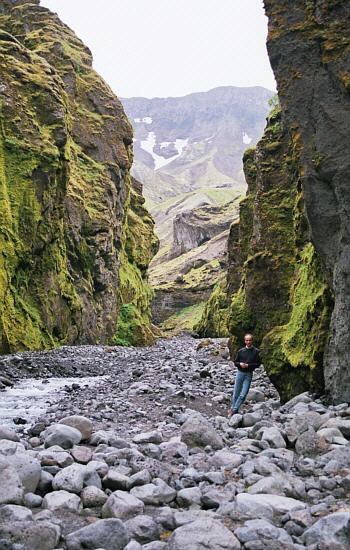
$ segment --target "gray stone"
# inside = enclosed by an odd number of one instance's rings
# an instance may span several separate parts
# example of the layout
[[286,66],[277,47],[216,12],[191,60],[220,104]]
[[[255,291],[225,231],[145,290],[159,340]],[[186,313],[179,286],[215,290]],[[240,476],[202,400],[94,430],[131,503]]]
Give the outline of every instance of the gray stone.
[[7,459],[16,471],[21,481],[24,488],[24,492],[35,492],[39,483],[41,474],[41,466],[39,461],[31,455],[31,452],[17,452]]
[[274,511],[273,507],[269,505],[268,501],[260,502],[256,500],[254,496],[247,493],[239,493],[236,497],[236,503],[235,501],[234,511],[237,512],[243,516],[246,516],[254,518],[263,518],[272,519]]
[[146,504],[153,505],[159,505],[168,503],[174,500],[176,496],[176,491],[168,485],[160,478],[155,478],[152,483],[137,487],[135,487],[130,491],[131,495],[135,496]]
[[344,438],[342,432],[337,428],[330,428],[325,427],[318,430],[318,435],[324,438],[327,443],[339,443],[340,442],[345,445],[349,442]]
[[107,432],[103,430],[99,430],[99,431],[93,433],[90,438],[89,442],[91,446],[96,446],[96,447],[101,444],[105,444],[108,445],[111,436],[112,435]]
[[216,468],[220,468],[222,467],[229,470],[239,467],[242,463],[243,459],[242,455],[234,453],[227,450],[223,449],[216,452],[210,459],[210,465]]
[[257,494],[253,495],[245,493],[240,493],[242,494],[237,495],[237,502],[243,502],[247,503],[250,499],[250,503],[254,502],[258,505],[260,504],[268,506],[272,508],[274,512],[281,513],[286,513],[293,510],[297,510],[301,509],[306,508],[306,504],[304,502],[288,497],[271,494]]
[[257,422],[261,421],[262,417],[262,413],[260,412],[250,412],[252,413],[247,413],[243,415],[243,419],[242,423],[243,427],[250,427],[254,426]]
[[58,422],[61,424],[66,425],[76,429],[81,433],[81,440],[89,440],[92,434],[93,430],[93,424],[91,420],[83,416],[75,415],[65,417]]
[[209,550],[240,550],[241,546],[236,537],[219,521],[207,518],[209,519],[200,519],[189,523],[177,528],[173,533],[168,542],[167,550]]
[[43,509],[47,509],[53,511],[68,511],[78,513],[82,510],[82,506],[81,499],[75,494],[62,490],[49,493],[44,496],[42,505]]
[[145,432],[135,435],[133,439],[133,442],[137,444],[146,444],[148,443],[159,444],[163,442],[163,438],[161,432],[160,432],[156,430],[155,431]]
[[33,493],[26,493],[24,496],[23,502],[26,507],[31,508],[39,508],[42,504],[42,500],[43,500],[41,496]]
[[84,488],[81,494],[82,503],[84,507],[91,508],[100,506],[104,505],[108,498],[106,494],[100,489],[94,486],[89,486]]
[[249,390],[247,397],[247,401],[250,401],[254,403],[260,403],[265,401],[265,397],[264,393],[257,389],[253,388]]
[[134,540],[131,540],[127,545],[124,550],[141,550],[144,548],[141,544]]
[[341,417],[335,417],[327,420],[327,422],[323,423],[321,427],[324,428],[338,428],[345,438],[350,439],[350,419],[345,418]]
[[8,461],[0,456],[0,504],[22,504],[24,492],[24,488],[17,472],[14,467],[10,465]]
[[262,441],[266,441],[269,443],[270,447],[279,449],[280,448],[284,448],[286,447],[286,443],[280,431],[276,427],[272,427],[270,428],[262,428],[263,431],[261,439]]
[[192,413],[181,428],[181,439],[189,448],[198,447],[205,447],[209,445],[214,449],[220,449],[224,446],[222,438],[207,420],[200,413]]
[[125,490],[128,488],[129,480],[128,476],[123,475],[117,470],[112,467],[109,470],[107,474],[103,479],[102,484],[103,482],[103,487],[110,489],[113,491],[120,490]]
[[148,470],[141,470],[128,478],[127,487],[128,491],[134,487],[147,484],[151,482],[151,476]]
[[244,415],[238,414],[234,414],[230,417],[229,422],[229,426],[233,428],[237,428],[238,427],[242,424],[243,416]]
[[61,447],[56,445],[44,450],[39,452],[39,456],[41,461],[41,465],[44,466],[58,465],[60,468],[64,468],[74,463],[74,460],[70,453],[66,451]]
[[0,524],[0,539],[4,539],[9,541],[13,544],[23,544],[26,550],[52,550],[56,548],[60,537],[60,530],[59,526],[47,521],[15,521],[10,523],[4,523]]
[[159,530],[158,526],[154,520],[150,517],[145,515],[140,515],[136,517],[125,522],[125,526],[130,536],[130,537],[143,544],[153,541],[159,538]]
[[0,440],[2,439],[9,440],[15,442],[19,442],[20,440],[19,436],[17,435],[15,431],[11,429],[6,426],[0,425]]
[[129,541],[129,537],[126,528],[120,520],[116,519],[103,519],[73,532],[66,536],[67,550],[86,550],[87,548],[94,549],[102,548],[105,550],[123,550]]
[[153,541],[149,543],[142,546],[142,550],[167,550],[168,548],[167,543],[160,541]]
[[62,424],[53,424],[42,433],[42,435],[44,438],[44,443],[46,448],[56,445],[60,446],[64,449],[68,449],[80,443],[82,436],[80,431],[73,427]]
[[184,507],[185,508],[193,506],[193,505],[199,507],[201,503],[201,495],[202,497],[201,490],[197,487],[192,487],[190,488],[186,488],[181,490],[177,493],[177,497],[176,499],[180,507]]
[[324,550],[347,550],[350,546],[350,512],[336,512],[320,519],[305,531],[303,536],[303,540],[306,545],[310,545],[317,541],[318,545]]
[[107,518],[114,517],[122,520],[126,520],[143,513],[144,509],[144,502],[132,494],[122,491],[114,491],[108,498],[102,509],[102,517]]
[[316,455],[327,450],[328,445],[325,439],[316,432],[313,428],[309,428],[309,429],[300,435],[297,440],[295,444],[295,449],[298,454],[304,456],[311,456]]
[[242,544],[253,541],[258,541],[262,543],[271,543],[271,541],[276,540],[285,543],[293,544],[293,540],[289,534],[283,529],[277,527],[265,519],[255,519],[246,521],[243,527],[237,528],[234,532],[235,536],[239,539]]
[[58,491],[61,490],[67,491],[73,493],[80,494],[83,488],[85,475],[86,475],[86,466],[79,464],[73,464],[65,468],[58,472],[52,481],[52,485],[53,489]]
[[25,521],[32,520],[33,518],[32,512],[27,508],[23,506],[13,505],[5,505],[0,507],[0,523],[6,522],[21,521]]

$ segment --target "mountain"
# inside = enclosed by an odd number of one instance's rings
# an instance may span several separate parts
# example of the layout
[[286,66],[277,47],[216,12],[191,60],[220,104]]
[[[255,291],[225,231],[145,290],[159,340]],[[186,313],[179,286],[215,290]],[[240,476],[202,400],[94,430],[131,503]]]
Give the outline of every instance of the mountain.
[[[150,281],[156,294],[152,307],[155,321],[162,322],[175,314],[177,323],[183,309],[196,307],[197,314],[222,274],[226,253],[226,240],[231,219],[238,215],[238,203],[246,188],[242,165],[242,154],[249,145],[254,145],[262,133],[272,92],[261,87],[241,88],[227,86],[176,98],[139,98],[121,99],[134,129],[134,155],[133,174],[144,183],[144,193],[156,225],[156,232],[160,239],[160,251],[150,264]],[[211,218],[211,232],[208,233],[208,223],[207,218]],[[186,321],[192,321],[185,310]]]
[[25,349],[40,349],[62,344],[87,343],[144,343],[153,341],[149,310],[150,291],[147,278],[147,266],[157,248],[153,221],[143,204],[142,186],[131,179],[130,170],[132,159],[132,130],[119,99],[93,69],[91,52],[57,16],[39,5],[39,0],[2,0],[0,7],[0,63],[1,67],[0,112],[0,354]]
[[243,88],[228,86],[216,88],[207,92],[195,93],[183,97],[155,98],[151,99],[135,98],[122,99],[125,110],[134,128],[134,159],[133,173],[136,178],[143,182],[145,197],[150,205],[161,203],[168,198],[202,188],[231,187],[243,189],[245,184],[242,166],[242,154],[249,145],[254,145],[262,134],[268,109],[268,101],[274,93],[261,87]]

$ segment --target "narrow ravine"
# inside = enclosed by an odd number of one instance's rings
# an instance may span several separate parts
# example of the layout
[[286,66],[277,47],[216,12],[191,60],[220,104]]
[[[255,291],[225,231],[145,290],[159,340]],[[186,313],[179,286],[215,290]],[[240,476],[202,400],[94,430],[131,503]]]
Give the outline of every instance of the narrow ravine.
[[[13,375],[15,385],[1,393],[2,401],[0,425],[0,539],[9,541],[1,548],[37,550],[102,548],[135,550],[232,549],[316,549],[315,542],[320,540],[325,548],[346,548],[347,510],[350,504],[350,410],[347,405],[329,406],[306,392],[281,406],[277,393],[261,368],[256,372],[248,400],[240,414],[227,418],[234,369],[224,339],[196,340],[189,335],[161,341],[149,348],[130,348],[91,346],[59,348],[51,352],[28,353],[5,356],[1,359],[1,375]],[[21,390],[34,380],[35,393],[42,384],[49,404],[46,411],[34,422],[9,428],[9,413],[3,413],[7,398],[16,416],[21,416],[14,406],[17,392],[20,404]]]

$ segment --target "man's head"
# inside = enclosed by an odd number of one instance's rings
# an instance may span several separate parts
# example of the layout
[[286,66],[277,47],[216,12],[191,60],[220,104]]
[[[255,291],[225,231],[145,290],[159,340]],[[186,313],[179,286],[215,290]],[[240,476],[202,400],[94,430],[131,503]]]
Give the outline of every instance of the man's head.
[[244,340],[246,347],[252,347],[253,343],[253,335],[249,333],[248,333],[244,335]]

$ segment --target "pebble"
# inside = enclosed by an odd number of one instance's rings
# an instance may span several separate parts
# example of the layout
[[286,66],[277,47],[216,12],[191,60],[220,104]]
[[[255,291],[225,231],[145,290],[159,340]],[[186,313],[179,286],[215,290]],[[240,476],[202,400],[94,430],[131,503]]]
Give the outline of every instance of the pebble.
[[[350,547],[350,517],[348,496],[350,488],[350,408],[345,404],[333,408],[306,392],[281,406],[277,394],[261,368],[256,371],[248,398],[239,414],[227,417],[232,387],[229,382],[233,369],[226,352],[226,340],[204,340],[202,345],[188,335],[165,341],[161,340],[153,347],[140,349],[97,346],[65,347],[43,354],[15,354],[14,369],[25,377],[28,363],[28,375],[46,378],[56,371],[62,376],[106,375],[101,383],[85,387],[79,384],[67,389],[67,397],[48,407],[47,414],[32,426],[20,425],[14,430],[0,424],[0,547],[22,550],[30,539],[38,550],[49,548],[124,550],[182,550],[188,548],[220,550],[312,549],[316,540],[325,548],[346,549]],[[5,363],[10,368],[13,356],[7,356]]]

